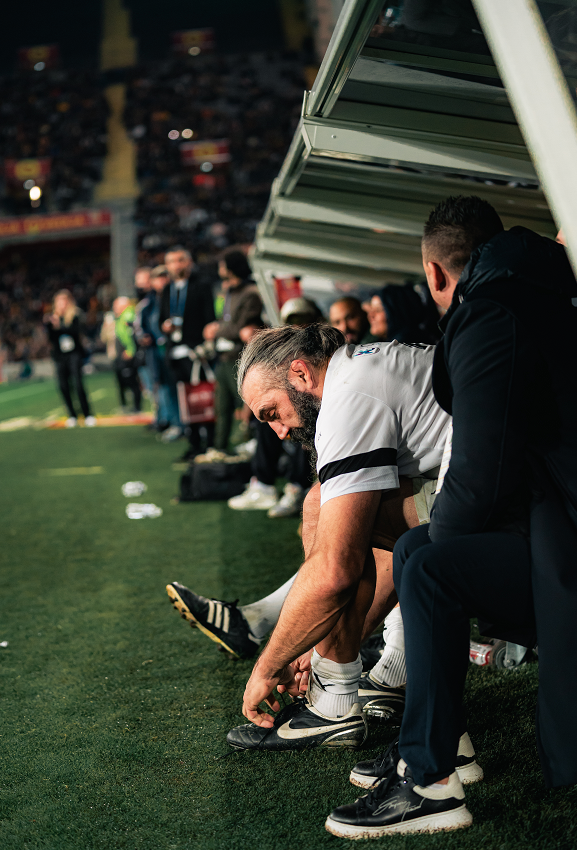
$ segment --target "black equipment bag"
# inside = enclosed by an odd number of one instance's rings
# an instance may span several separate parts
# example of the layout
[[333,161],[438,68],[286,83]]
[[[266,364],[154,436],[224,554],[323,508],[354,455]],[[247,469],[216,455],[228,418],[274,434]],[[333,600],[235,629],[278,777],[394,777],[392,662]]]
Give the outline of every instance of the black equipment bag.
[[226,500],[243,492],[251,476],[251,465],[249,460],[235,463],[193,463],[188,471],[181,476],[180,483],[180,501],[219,500]]

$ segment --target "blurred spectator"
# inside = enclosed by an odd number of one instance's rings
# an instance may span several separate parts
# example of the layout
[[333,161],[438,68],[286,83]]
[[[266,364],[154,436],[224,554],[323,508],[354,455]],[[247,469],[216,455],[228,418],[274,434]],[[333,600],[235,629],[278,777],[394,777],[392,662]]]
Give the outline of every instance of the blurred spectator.
[[66,421],[66,427],[75,427],[77,423],[77,416],[72,398],[71,385],[74,384],[86,426],[90,427],[96,424],[95,418],[91,413],[89,404],[82,380],[82,367],[84,352],[80,336],[80,312],[71,293],[67,290],[61,290],[53,298],[52,313],[45,316],[49,339],[52,347],[52,356],[55,362],[59,387],[70,417]]
[[158,431],[162,432],[172,427],[180,430],[180,421],[177,398],[174,383],[171,379],[165,355],[166,338],[160,328],[159,320],[162,292],[170,280],[166,265],[159,265],[150,271],[151,289],[147,296],[146,303],[140,314],[140,326],[144,348],[146,363],[152,378],[157,409],[155,426]]
[[341,331],[345,337],[347,343],[355,345],[372,341],[376,339],[369,330],[369,319],[359,300],[351,296],[347,296],[339,299],[330,306],[329,319],[331,326]]
[[126,391],[130,390],[133,397],[133,407],[132,412],[136,413],[141,411],[141,389],[135,360],[137,348],[134,332],[135,309],[129,298],[125,296],[120,296],[113,301],[113,309],[116,321],[115,325],[116,347],[115,370],[118,384],[121,407],[126,410]]
[[427,286],[409,282],[403,285],[389,284],[371,298],[368,314],[371,335],[377,340],[396,340],[400,342],[434,344],[439,340],[440,334],[437,325],[439,318],[438,310],[431,297]]
[[256,328],[264,326],[261,317],[262,301],[252,277],[252,273],[245,255],[242,251],[235,249],[228,249],[219,263],[219,272],[225,297],[222,320],[209,323],[203,330],[204,339],[208,341],[214,340],[219,357],[216,369],[216,433],[214,447],[219,451],[227,453],[235,410],[243,405],[237,390],[235,364],[243,346],[241,331],[246,328]]
[[109,270],[108,259],[104,253],[95,252],[92,246],[82,254],[66,250],[56,255],[53,248],[49,249],[16,246],[12,249],[5,249],[0,258],[0,333],[10,361],[22,360],[26,349],[31,360],[50,357],[51,350],[43,317],[46,311],[51,312],[54,295],[59,291],[66,288],[72,293],[78,306],[84,314],[83,332],[87,354],[101,348],[99,332],[105,306],[101,299],[103,284],[108,284]]
[[[194,348],[203,342],[203,328],[214,320],[214,307],[211,287],[202,277],[191,256],[190,252],[181,246],[172,246],[165,255],[165,262],[171,281],[162,291],[159,317],[160,329],[166,338],[166,352],[173,391],[176,395],[176,386],[178,382],[189,383],[191,378],[192,362],[189,355]],[[188,459],[201,452],[201,434],[199,425],[194,423],[189,426],[189,450],[184,456]],[[163,440],[169,442],[183,434],[181,426],[173,425],[163,433]],[[212,426],[205,426],[207,430],[208,446],[212,440]]]
[[[277,518],[293,516],[300,514],[306,492],[312,485],[315,475],[311,465],[310,455],[300,443],[281,440],[267,422],[261,422],[254,418],[253,425],[256,437],[256,448],[252,461],[252,477],[244,492],[228,500],[229,507],[236,510],[267,510],[267,515],[271,518]],[[283,324],[306,326],[323,320],[322,313],[314,301],[303,297],[295,297],[285,302],[280,312],[280,317]],[[287,480],[282,497],[278,499],[275,483],[278,475],[279,461],[284,451],[289,456],[286,471]]]

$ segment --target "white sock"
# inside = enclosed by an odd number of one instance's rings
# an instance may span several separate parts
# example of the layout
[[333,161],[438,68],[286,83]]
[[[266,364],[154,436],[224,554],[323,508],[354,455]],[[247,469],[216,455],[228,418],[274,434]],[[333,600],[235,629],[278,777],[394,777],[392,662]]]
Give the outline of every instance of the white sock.
[[370,672],[371,677],[383,684],[393,687],[398,687],[406,683],[406,668],[404,630],[400,607],[396,606],[385,619],[384,623],[383,638],[385,642],[385,646],[382,656]]
[[311,675],[309,691],[309,696],[312,706],[322,714],[329,717],[339,717],[348,713],[358,699],[358,685],[362,671],[362,662],[359,654],[355,661],[343,664],[337,663],[323,657],[314,649],[311,664]]
[[278,620],[282,606],[292,586],[297,574],[294,574],[291,578],[275,591],[262,599],[248,605],[238,608],[244,616],[248,623],[252,634],[259,639],[263,639],[274,627]]

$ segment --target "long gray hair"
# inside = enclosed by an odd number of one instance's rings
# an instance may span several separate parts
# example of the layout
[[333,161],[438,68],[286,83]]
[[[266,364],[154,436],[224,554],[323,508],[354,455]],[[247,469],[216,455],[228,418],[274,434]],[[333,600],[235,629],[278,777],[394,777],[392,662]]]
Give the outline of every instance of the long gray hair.
[[284,326],[259,331],[245,347],[238,363],[237,374],[237,384],[239,393],[242,397],[242,387],[248,373],[254,367],[259,367],[266,377],[270,387],[283,387],[290,363],[296,359],[304,360],[316,369],[327,364],[336,350],[346,343],[342,332],[325,324],[317,323],[304,328],[296,326]]

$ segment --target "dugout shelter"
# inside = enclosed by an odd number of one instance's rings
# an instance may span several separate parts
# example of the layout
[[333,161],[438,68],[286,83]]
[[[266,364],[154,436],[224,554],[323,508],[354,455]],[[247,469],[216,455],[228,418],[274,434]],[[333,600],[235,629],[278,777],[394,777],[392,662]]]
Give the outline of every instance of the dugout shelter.
[[423,225],[431,208],[449,194],[476,194],[494,204],[507,228],[518,223],[552,238],[562,226],[573,266],[577,270],[577,128],[575,107],[577,76],[577,6],[576,0],[385,0],[346,0],[312,90],[305,92],[301,119],[257,231],[251,262],[271,320],[279,322],[273,283],[274,275],[315,275],[337,280],[353,280],[369,288],[422,277],[420,242]]

